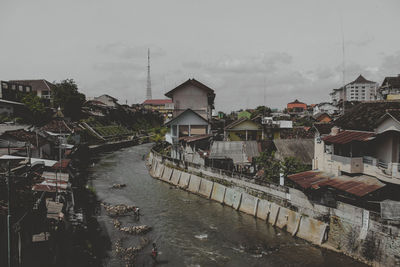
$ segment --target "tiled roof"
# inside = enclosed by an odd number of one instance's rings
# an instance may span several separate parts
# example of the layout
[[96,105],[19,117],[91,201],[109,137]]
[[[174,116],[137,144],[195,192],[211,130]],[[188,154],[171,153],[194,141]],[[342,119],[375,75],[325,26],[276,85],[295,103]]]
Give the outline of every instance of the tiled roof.
[[72,130],[71,129],[63,120],[54,120],[54,119],[40,129],[50,132],[57,133],[61,132],[62,133],[71,133]]
[[328,143],[339,144],[345,144],[349,143],[353,141],[368,141],[376,135],[374,132],[370,132],[350,131],[346,130],[334,135],[329,135],[322,138],[323,141]]
[[301,102],[297,99],[294,101],[287,104],[306,104],[302,102]]
[[396,88],[400,88],[400,75],[396,77],[385,77],[384,81],[383,81],[381,86],[383,87],[387,85],[387,83],[389,87]]
[[273,140],[274,144],[277,149],[277,153],[275,155],[276,159],[282,160],[287,157],[294,157],[298,159],[303,163],[308,165],[312,165],[312,160],[314,156],[314,139],[277,139]]
[[229,158],[233,160],[234,164],[243,164],[250,163],[254,157],[259,156],[261,148],[257,142],[258,141],[216,141],[212,143],[209,159],[224,159]]
[[376,82],[370,81],[366,79],[361,75],[360,74],[357,78],[357,79],[350,83],[349,84],[364,83],[368,83],[373,84]]
[[169,103],[172,103],[172,100],[170,99],[149,99],[145,100],[142,104],[153,105],[161,105]]
[[400,109],[400,101],[372,101],[370,102],[363,102],[351,108],[346,110],[346,113],[334,121],[334,124],[339,127],[346,130],[372,131],[376,128],[378,121],[386,112],[386,110],[391,109]]
[[178,86],[166,93],[164,95],[171,98],[174,91],[175,91],[186,86],[187,86],[191,85],[204,90],[207,92],[208,92],[210,98],[211,97],[213,102],[215,95],[214,90],[200,82],[194,79],[188,79],[187,81]]
[[23,129],[18,129],[20,130],[7,131],[3,133],[2,138],[3,139],[7,139],[5,138],[9,137],[18,141],[30,143],[32,145],[36,147],[38,141],[40,147],[48,143],[46,139],[39,135],[36,135],[36,133],[27,131]]
[[12,80],[9,82],[13,82],[18,83],[24,85],[29,85],[32,87],[32,91],[44,90],[48,90],[50,91],[56,86],[44,79],[39,79],[37,80]]

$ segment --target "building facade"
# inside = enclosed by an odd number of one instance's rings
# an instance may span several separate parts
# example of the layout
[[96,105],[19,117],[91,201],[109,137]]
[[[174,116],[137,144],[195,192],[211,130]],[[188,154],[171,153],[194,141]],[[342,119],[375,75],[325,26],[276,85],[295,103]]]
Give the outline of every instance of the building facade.
[[384,82],[383,80],[382,84],[379,89],[379,95],[381,99],[388,100],[399,100],[400,98],[400,73],[398,76],[394,77],[385,77]]
[[355,80],[345,85],[345,90],[343,90],[343,87],[338,89],[334,89],[330,94],[333,104],[337,104],[343,100],[348,101],[373,101],[377,99],[377,93],[378,85],[376,82],[368,80],[361,75],[359,75]]

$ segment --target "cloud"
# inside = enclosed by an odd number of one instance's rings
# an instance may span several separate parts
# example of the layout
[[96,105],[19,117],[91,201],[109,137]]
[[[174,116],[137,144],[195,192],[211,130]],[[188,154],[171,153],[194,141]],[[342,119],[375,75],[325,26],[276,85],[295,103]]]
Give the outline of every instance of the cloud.
[[94,63],[93,68],[94,70],[103,71],[108,71],[106,72],[113,71],[111,72],[120,71],[125,71],[140,70],[145,71],[145,66],[138,64],[130,62],[122,61],[115,61],[111,62],[112,61],[108,62]]
[[356,40],[352,40],[346,41],[346,44],[352,46],[358,47],[358,48],[366,46],[372,43],[375,39],[373,36],[369,35],[364,35],[364,36]]
[[161,57],[166,55],[166,52],[161,48],[157,46],[151,45],[134,45],[122,42],[115,42],[111,43],[97,46],[97,49],[99,53],[112,56],[117,58],[130,60],[133,59],[137,59],[141,58],[146,59],[147,57],[147,50],[150,49],[151,57]]
[[400,50],[398,51],[392,55],[388,55],[384,57],[382,63],[381,67],[381,71],[386,73],[385,75],[387,76],[392,75],[396,75],[400,73]]
[[201,62],[193,61],[185,62],[181,65],[186,68],[199,69],[207,70],[214,73],[226,74],[227,73],[238,74],[261,73],[274,72],[281,66],[288,65],[292,62],[292,58],[289,54],[281,52],[273,52],[275,53],[262,54],[259,56],[250,57],[246,58],[238,58],[228,57],[214,61],[210,62]]

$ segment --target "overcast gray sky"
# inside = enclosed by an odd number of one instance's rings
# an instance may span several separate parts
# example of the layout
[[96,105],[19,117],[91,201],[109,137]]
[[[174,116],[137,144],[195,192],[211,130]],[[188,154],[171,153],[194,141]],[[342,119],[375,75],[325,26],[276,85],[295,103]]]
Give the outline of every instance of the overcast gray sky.
[[329,100],[329,91],[342,85],[342,45],[341,20],[343,25],[345,44],[346,82],[353,80],[361,73],[368,79],[381,83],[384,77],[400,74],[400,0],[364,0],[330,1],[326,0],[280,1],[254,0],[250,1],[228,0],[162,0],[158,1],[112,0],[18,0],[0,0],[0,80],[45,78],[50,81],[72,78],[76,80],[80,88],[89,98],[104,93],[120,98],[120,103],[142,102],[145,97],[146,81],[147,47],[152,51],[152,78],[153,98],[164,98],[163,94],[189,78],[195,78],[216,90],[216,109],[226,111],[255,106],[265,104],[269,106],[281,108],[288,102],[297,98],[307,103],[314,103]]

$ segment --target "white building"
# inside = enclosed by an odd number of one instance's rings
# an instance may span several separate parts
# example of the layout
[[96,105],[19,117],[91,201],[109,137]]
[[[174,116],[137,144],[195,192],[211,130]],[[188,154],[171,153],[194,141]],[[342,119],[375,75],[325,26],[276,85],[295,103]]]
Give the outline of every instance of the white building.
[[345,98],[345,101],[371,101],[376,100],[378,84],[376,82],[370,81],[366,79],[360,74],[357,79],[352,82],[348,83],[345,87],[345,93],[343,92],[343,88],[335,89],[330,93],[331,97],[333,103],[336,104]]
[[338,111],[338,108],[334,105],[330,103],[324,102],[325,103],[321,103],[314,106],[313,111],[313,115],[315,115],[319,113],[326,113],[330,115],[332,115]]

